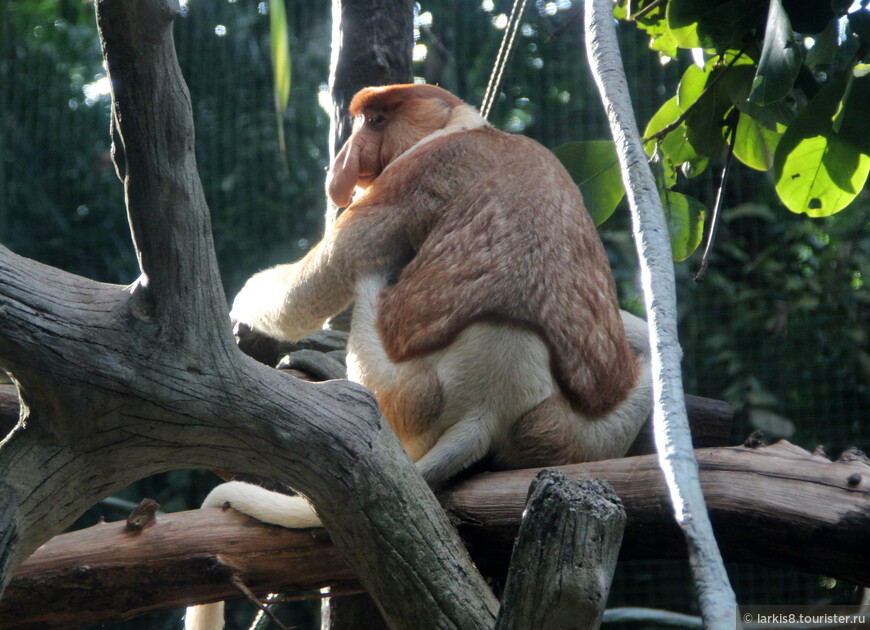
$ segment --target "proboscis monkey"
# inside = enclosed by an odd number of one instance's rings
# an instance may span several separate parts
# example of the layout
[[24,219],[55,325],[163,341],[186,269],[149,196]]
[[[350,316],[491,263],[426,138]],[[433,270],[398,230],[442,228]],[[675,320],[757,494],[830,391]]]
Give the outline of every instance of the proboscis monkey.
[[[234,300],[231,316],[235,321],[276,339],[301,339],[355,301],[348,351],[348,376],[374,391],[383,413],[426,480],[435,487],[480,461],[497,470],[552,465],[619,457],[626,452],[649,413],[652,401],[646,322],[619,310],[615,288],[605,251],[575,183],[552,153],[531,139],[495,130],[470,106],[443,89],[429,85],[395,85],[361,90],[349,106],[356,119],[353,133],[336,158],[327,177],[327,193],[335,204],[346,208],[320,242],[299,262],[277,266],[252,276]],[[204,503],[208,506],[230,505],[264,521],[292,527],[313,527],[320,523],[302,498],[277,495],[254,486],[234,482],[218,487]],[[215,607],[190,608],[187,628],[214,628]],[[197,626],[200,614],[213,617]]]

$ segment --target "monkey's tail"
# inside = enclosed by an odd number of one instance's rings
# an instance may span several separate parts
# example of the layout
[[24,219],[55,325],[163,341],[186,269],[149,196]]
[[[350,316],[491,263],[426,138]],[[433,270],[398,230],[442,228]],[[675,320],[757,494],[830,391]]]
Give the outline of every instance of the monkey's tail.
[[[212,490],[203,502],[201,508],[224,507],[231,507],[260,521],[293,529],[301,529],[323,526],[309,503],[302,496],[290,496],[270,491],[258,486],[242,482],[232,481],[218,486]],[[216,602],[208,604],[188,607],[185,614],[184,630],[221,630],[224,626],[224,602]]]
[[224,601],[214,603],[188,607],[185,612],[184,619],[184,630],[221,630],[224,626]]
[[262,522],[281,526],[292,529],[300,529],[316,527],[322,527],[322,523],[307,500],[300,496],[291,496],[267,490],[257,485],[236,481],[232,481],[220,485],[213,489],[203,502],[201,508],[220,507],[231,507]]

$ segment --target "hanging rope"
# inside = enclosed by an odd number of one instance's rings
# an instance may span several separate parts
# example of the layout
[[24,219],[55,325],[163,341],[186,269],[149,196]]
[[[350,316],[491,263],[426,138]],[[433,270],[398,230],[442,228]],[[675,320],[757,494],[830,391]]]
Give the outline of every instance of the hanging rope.
[[515,0],[512,9],[486,89],[480,112],[483,117],[488,119],[502,80],[505,67],[512,51],[522,15],[527,4],[527,0]]

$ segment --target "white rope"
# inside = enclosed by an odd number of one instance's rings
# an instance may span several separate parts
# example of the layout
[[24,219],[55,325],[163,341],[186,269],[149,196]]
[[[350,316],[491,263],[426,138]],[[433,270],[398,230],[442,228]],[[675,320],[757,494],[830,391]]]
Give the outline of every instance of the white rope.
[[486,89],[480,112],[484,118],[488,118],[500,86],[508,59],[513,48],[522,15],[527,4],[527,0],[515,0],[512,9]]

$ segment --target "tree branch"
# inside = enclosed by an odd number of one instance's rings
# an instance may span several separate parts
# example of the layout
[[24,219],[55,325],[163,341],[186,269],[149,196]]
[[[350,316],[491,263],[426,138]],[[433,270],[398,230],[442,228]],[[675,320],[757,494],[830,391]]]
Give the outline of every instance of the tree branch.
[[654,399],[653,419],[659,459],[669,486],[675,517],[686,537],[702,615],[707,628],[722,630],[734,627],[736,616],[736,600],[719,552],[701,491],[686,413],[680,366],[681,354],[677,333],[676,300],[673,260],[665,217],[656,184],[646,160],[630,99],[614,26],[612,3],[608,0],[589,0],[586,4],[586,33],[587,55],[611,126],[632,215],[633,228],[641,266],[641,274],[652,345],[652,364]]
[[[731,408],[725,401],[687,395],[686,403],[693,443],[698,448],[725,446],[729,444],[733,421]],[[5,436],[17,425],[20,412],[19,401],[15,385],[0,385],[0,436]],[[643,426],[627,454],[633,456],[654,453],[655,449],[651,417]],[[300,362],[298,357],[307,350],[294,351],[289,368],[280,368],[285,374],[310,381],[314,361],[309,362],[307,356]],[[326,355],[321,351],[314,353],[322,357]],[[319,368],[315,373],[325,371]],[[333,334],[337,331],[325,331]],[[343,376],[334,376],[334,378],[343,378]]]
[[[210,509],[157,516],[157,523],[138,534],[125,533],[123,520],[55,537],[22,565],[0,603],[0,626],[7,628],[79,626],[116,621],[153,610],[175,608],[188,604],[239,596],[228,577],[236,574],[255,592],[305,593],[318,598],[320,588],[331,584],[333,592],[353,590],[356,583],[354,573],[325,536],[265,525],[231,510]],[[725,556],[730,560],[791,568],[870,586],[870,550],[863,544],[870,521],[870,466],[864,460],[844,458],[835,463],[783,441],[768,447],[731,447],[697,451],[702,484]],[[628,518],[620,555],[622,559],[686,557],[685,539],[669,515],[666,483],[654,455],[556,468],[572,480],[600,478],[610,483],[622,500]],[[443,503],[486,574],[503,576],[525,506],[528,488],[537,470],[481,474],[457,485],[442,496]]]

